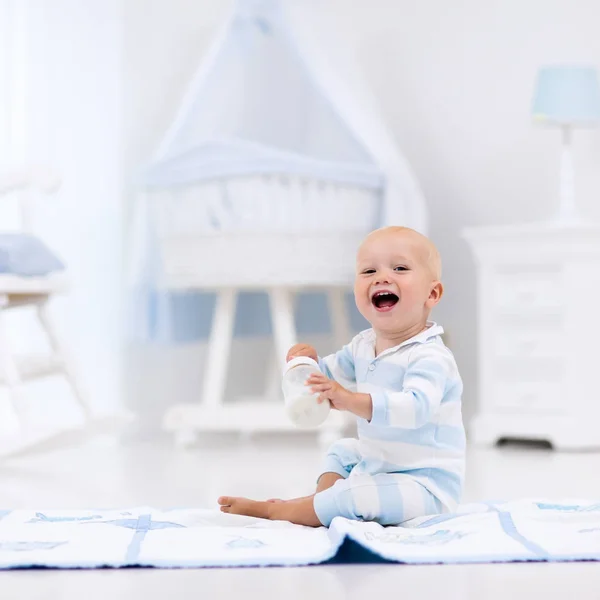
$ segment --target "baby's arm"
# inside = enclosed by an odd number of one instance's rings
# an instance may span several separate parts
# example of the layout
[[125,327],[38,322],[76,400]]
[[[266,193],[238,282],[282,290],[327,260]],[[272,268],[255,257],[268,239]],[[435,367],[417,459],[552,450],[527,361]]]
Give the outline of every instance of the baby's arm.
[[354,362],[352,352],[352,343],[346,345],[339,351],[323,358],[318,357],[316,350],[311,345],[300,343],[290,348],[287,354],[286,361],[288,362],[296,357],[303,356],[309,357],[318,362],[320,368],[328,379],[336,381],[345,387],[351,389],[355,389],[356,385]]
[[409,429],[418,429],[431,420],[438,409],[444,394],[447,382],[454,368],[454,358],[445,348],[436,345],[418,346],[412,351],[401,389],[383,386],[372,387],[371,393],[358,393],[351,391],[342,385],[321,375],[312,375],[308,381],[314,391],[321,394],[321,401],[327,399],[336,409],[348,411],[376,425],[387,425]]
[[455,369],[454,357],[445,347],[435,344],[418,345],[413,349],[404,378],[402,389],[397,391],[383,387],[378,390],[371,392],[371,414],[369,420],[375,425],[386,425],[408,429],[418,429],[432,420],[440,405],[449,379]]
[[318,360],[320,369],[327,378],[335,381],[344,387],[350,390],[356,390],[355,365],[352,350],[352,343],[349,343],[337,352],[327,356]]

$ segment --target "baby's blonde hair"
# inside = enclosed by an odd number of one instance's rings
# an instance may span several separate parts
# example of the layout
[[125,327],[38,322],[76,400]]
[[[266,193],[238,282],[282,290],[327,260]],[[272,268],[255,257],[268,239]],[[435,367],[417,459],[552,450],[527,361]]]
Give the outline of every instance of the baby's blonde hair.
[[434,243],[424,235],[415,230],[408,227],[400,226],[387,226],[375,230],[368,234],[363,241],[363,245],[368,240],[376,236],[384,234],[393,234],[410,235],[422,245],[425,251],[424,256],[424,263],[430,271],[434,280],[440,281],[442,272],[442,264],[440,255]]

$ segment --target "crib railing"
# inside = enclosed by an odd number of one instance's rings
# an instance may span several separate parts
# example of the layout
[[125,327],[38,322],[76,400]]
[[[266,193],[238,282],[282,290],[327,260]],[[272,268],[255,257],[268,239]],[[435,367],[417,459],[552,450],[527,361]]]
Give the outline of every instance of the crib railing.
[[211,235],[245,233],[275,233],[301,234],[345,232],[366,232],[377,226],[380,208],[380,193],[374,190],[281,176],[254,176],[208,181],[189,187],[154,192],[149,195],[157,233],[160,238],[169,238],[193,235]]

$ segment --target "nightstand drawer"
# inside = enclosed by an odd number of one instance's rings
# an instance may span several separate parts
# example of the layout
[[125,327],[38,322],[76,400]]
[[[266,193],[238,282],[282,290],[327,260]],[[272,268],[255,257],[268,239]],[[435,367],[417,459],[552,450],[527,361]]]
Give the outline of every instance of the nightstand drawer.
[[509,327],[497,328],[494,334],[494,352],[497,357],[502,357],[509,358],[513,357],[554,358],[559,358],[564,356],[560,330],[533,329]]
[[563,412],[563,406],[564,398],[560,393],[561,385],[548,383],[526,382],[527,383],[507,384],[495,384],[493,396],[494,408],[501,411],[511,411],[545,413],[551,413],[555,414]]
[[552,312],[560,312],[563,306],[562,284],[559,271],[552,272],[506,273],[498,273],[495,278],[493,288],[493,302],[497,310],[504,312],[531,312],[537,310]]
[[538,384],[551,383],[556,383],[563,380],[565,371],[565,362],[563,358],[559,357],[497,357],[492,358],[494,362],[490,363],[495,381],[511,384],[532,383]]

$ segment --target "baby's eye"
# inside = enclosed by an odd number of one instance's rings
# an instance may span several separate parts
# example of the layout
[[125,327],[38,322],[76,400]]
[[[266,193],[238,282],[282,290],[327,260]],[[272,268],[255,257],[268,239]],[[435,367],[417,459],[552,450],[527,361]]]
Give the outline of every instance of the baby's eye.
[[365,274],[372,274],[376,271],[373,269],[364,269],[362,273]]
[[406,267],[402,266],[397,266],[393,269],[398,272],[407,271],[408,269]]

